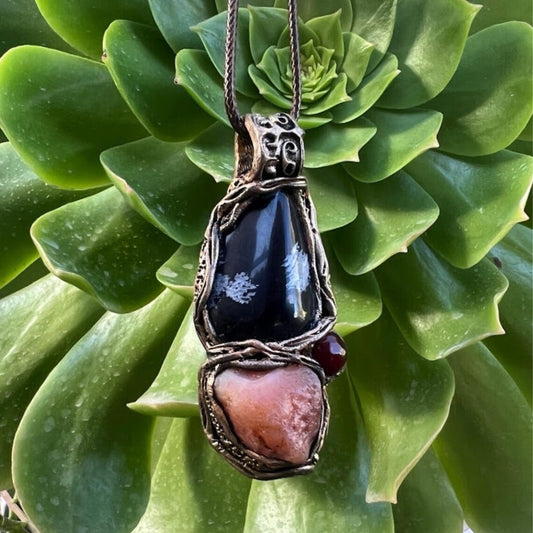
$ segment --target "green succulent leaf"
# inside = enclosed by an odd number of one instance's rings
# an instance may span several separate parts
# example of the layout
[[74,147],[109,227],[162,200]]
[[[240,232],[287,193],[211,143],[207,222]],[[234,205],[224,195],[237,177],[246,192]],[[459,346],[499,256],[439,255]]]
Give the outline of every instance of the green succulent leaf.
[[276,45],[280,36],[286,27],[288,20],[288,14],[285,4],[283,9],[250,6],[249,11],[250,15],[249,26],[249,46],[254,64],[258,65],[262,60],[265,53],[270,47]]
[[15,278],[0,289],[0,299],[10,295],[24,288],[47,275],[49,271],[40,259],[36,259],[18,275]]
[[[249,2],[248,0],[244,0],[239,3],[239,6],[248,8],[256,6],[261,7],[273,7],[275,2],[274,0],[252,0]],[[214,0],[218,11],[221,12],[225,11],[227,8],[227,0]]]
[[191,245],[201,242],[212,208],[225,192],[225,185],[216,183],[213,179],[195,166],[185,154],[186,143],[166,143],[151,137],[145,139],[113,148],[102,153],[101,160],[111,180],[132,207],[151,223],[182,244]]
[[[308,21],[311,19],[339,11],[340,20],[343,31],[350,31],[353,19],[353,9],[351,0],[330,0],[327,3],[313,0],[309,0],[301,3],[298,7],[298,14],[304,21]],[[285,0],[275,0],[275,7],[287,7],[287,1]]]
[[469,37],[459,66],[451,81],[443,92],[428,104],[431,108],[441,111],[445,117],[439,135],[439,141],[442,149],[459,155],[478,156],[496,152],[506,147],[519,136],[531,117],[533,102],[530,96],[533,90],[532,59],[532,49],[531,44],[533,29],[529,25],[519,22],[509,22],[488,28]]
[[508,286],[507,280],[487,258],[471,268],[464,270],[451,266],[432,251],[420,238],[411,245],[408,253],[395,256],[380,267],[376,273],[385,303],[406,340],[414,350],[424,357],[431,360],[442,358],[459,349],[491,335],[503,334],[503,330],[499,322],[497,306]]
[[426,533],[430,532],[449,533],[463,533],[463,513],[456,496],[443,468],[432,448],[430,448],[405,479],[398,491],[398,503],[393,508],[395,528],[395,533]]
[[1,8],[2,15],[0,18],[0,56],[13,47],[25,44],[30,44],[44,46],[69,52],[73,52],[73,49],[55,33],[45,21],[34,0],[3,0]]
[[[327,169],[306,169],[305,173],[308,181],[309,188],[317,213],[318,227],[321,232],[328,231],[345,225],[354,220],[357,215],[357,203],[354,192],[353,181],[340,166],[334,166]],[[335,205],[335,210],[330,209],[332,205]]]
[[367,502],[384,501],[396,502],[396,494],[401,482],[426,451],[446,421],[454,390],[453,374],[445,361],[429,362],[420,357],[407,345],[388,314],[384,313],[378,321],[350,336],[348,343],[348,353],[353,355],[349,360],[349,374],[355,388],[368,438],[371,455],[369,480],[366,496]]
[[[179,84],[185,88],[196,102],[208,113],[229,126],[229,121],[225,111],[223,91],[220,77],[216,70],[209,59],[207,53],[201,50],[191,50],[185,49],[177,53],[176,60],[176,78]],[[243,97],[238,99],[242,113],[248,112],[251,108],[251,104],[250,100]]]
[[372,270],[393,255],[407,250],[407,246],[435,222],[439,213],[438,207],[430,196],[407,174],[402,171],[387,179],[376,184],[355,183],[356,196],[359,202],[359,213],[354,222],[332,233],[331,238],[336,254],[344,269],[351,274],[361,274]]
[[133,533],[175,533],[178,526],[180,533],[194,533],[202,531],[209,531],[215,533],[224,533],[232,531],[242,531],[245,519],[247,497],[250,489],[250,480],[229,466],[207,443],[198,417],[184,420],[174,420],[166,440],[153,476],[149,502],[145,512]]
[[347,87],[348,79],[345,73],[341,72],[334,80],[331,85],[329,90],[325,96],[319,99],[314,103],[310,104],[304,111],[305,114],[310,115],[314,115],[322,113],[331,109],[340,104],[351,100],[351,97],[347,93]]
[[185,151],[190,160],[197,166],[205,172],[211,175],[217,182],[226,181],[231,181],[234,172],[235,154],[235,134],[233,130],[229,128],[224,124],[217,122],[189,143],[186,147]]
[[533,177],[533,158],[505,150],[491,155],[474,158],[447,155],[431,149],[417,158],[406,169],[417,181],[438,203],[440,210],[439,218],[426,235],[426,241],[456,267],[467,268],[479,262],[487,253],[509,230],[514,224],[527,218],[523,210],[527,199]]
[[512,2],[501,2],[501,0],[483,0],[483,7],[475,19],[471,28],[471,32],[474,33],[484,28],[507,21],[522,21],[531,24],[533,17],[533,6],[529,0],[515,0]]
[[398,59],[401,73],[391,84],[379,102],[379,106],[401,109],[413,107],[428,101],[444,89],[452,77],[459,63],[472,21],[480,8],[464,0],[433,0],[429,2],[422,0],[404,0],[399,3],[395,31],[389,49]]
[[107,183],[107,178],[98,158],[101,151],[109,147],[146,136],[146,131],[137,121],[121,98],[104,65],[80,57],[49,49],[32,46],[23,46],[8,51],[0,61],[0,125],[23,160],[44,180],[65,188],[90,188]]
[[132,409],[143,414],[155,416],[182,417],[198,416],[198,370],[206,358],[206,353],[198,338],[193,320],[194,310],[191,306],[181,325],[177,335],[156,378],[147,390],[134,402],[127,405]]
[[[257,91],[248,74],[248,66],[254,62],[250,50],[248,36],[249,32],[250,16],[248,11],[244,9],[239,9],[238,18],[237,48],[239,51],[239,55],[238,59],[235,63],[235,87],[238,92],[250,97],[257,97]],[[224,76],[226,20],[227,18],[226,13],[222,13],[204,21],[193,27],[193,30],[198,34],[211,61],[220,75]]]
[[489,256],[493,262],[499,266],[509,282],[509,288],[499,305],[502,325],[506,332],[503,336],[486,338],[484,342],[512,377],[525,396],[529,404],[532,404],[532,383],[533,326],[531,318],[533,314],[533,306],[532,302],[533,288],[532,270],[533,246],[532,230],[522,225],[517,225],[490,251]]
[[115,312],[129,312],[146,304],[161,292],[162,288],[155,276],[156,269],[175,251],[176,244],[128,207],[117,190],[111,188],[91,197],[68,204],[44,215],[35,222],[32,228],[32,236],[45,263],[52,272],[62,279],[77,286],[95,297],[108,309]]
[[396,57],[390,54],[386,54],[378,66],[367,76],[363,80],[356,90],[350,93],[351,101],[340,104],[331,110],[334,122],[341,123],[347,123],[357,118],[363,114],[374,105],[395,77],[400,73]]
[[347,89],[349,93],[358,86],[363,79],[372,53],[375,46],[353,33],[347,32],[343,34],[344,54],[341,66],[343,72],[345,72],[348,78],[348,84]]
[[124,19],[147,24],[154,24],[147,0],[117,0],[112,2],[88,0],[35,0],[40,11],[51,28],[74,48],[95,59],[100,59],[102,52],[102,37],[109,24],[116,19]]
[[162,265],[157,272],[157,279],[163,284],[185,298],[192,300],[193,296],[193,288],[198,267],[198,263],[200,250],[200,246],[180,246],[180,247],[171,257],[171,258]]
[[148,0],[153,17],[162,35],[176,54],[180,49],[191,48],[201,48],[201,41],[196,33],[189,28],[218,13],[214,4],[211,0],[206,1],[188,0]]
[[408,112],[390,111],[373,109],[364,115],[377,127],[377,134],[360,150],[360,163],[346,163],[345,167],[349,173],[359,181],[370,183],[376,182],[386,178],[398,171],[420,154],[427,150],[438,146],[436,136],[442,121],[442,115],[435,111],[415,109]]
[[435,446],[463,509],[466,521],[474,531],[507,532],[529,531],[532,519],[531,512],[532,490],[531,482],[532,460],[531,453],[532,441],[531,410],[514,382],[488,350],[481,344],[476,344],[453,355],[449,360],[455,374],[456,392],[447,423],[437,440]]
[[4,413],[0,420],[0,487],[4,489],[11,486],[11,449],[15,432],[26,408],[48,374],[64,355],[85,332],[89,330],[103,312],[102,308],[83,292],[62,282],[53,276],[49,275],[16,293],[0,301],[0,329],[2,333],[0,340],[0,412]]
[[152,27],[119,19],[111,24],[104,35],[104,46],[106,53],[104,61],[116,85],[125,101],[142,124],[155,137],[168,141],[190,139],[205,129],[214,120],[198,107],[185,90],[174,83],[174,55],[157,30]]
[[335,329],[340,336],[346,336],[360,328],[364,327],[378,319],[382,311],[382,303],[377,281],[372,273],[360,276],[354,276],[347,274],[332,254],[328,252],[328,259],[331,279],[337,305],[338,313]]
[[130,531],[142,515],[150,494],[150,475],[149,452],[153,420],[127,410],[126,403],[137,397],[152,379],[167,350],[184,311],[184,300],[169,290],[144,309],[127,315],[106,314],[72,349],[48,377],[23,417],[15,438],[13,453],[13,475],[18,494],[23,498],[25,511],[42,533],[112,530],[117,533]]
[[365,489],[368,482],[368,446],[364,433],[364,427],[357,412],[352,392],[347,377],[343,375],[327,387],[331,406],[331,418],[328,436],[321,453],[320,461],[312,475],[272,481],[265,483],[254,481],[250,494],[244,532],[278,533],[282,531],[304,531],[308,533],[317,533],[327,531],[351,531],[356,523],[359,530],[371,533],[392,533],[393,527],[391,506],[387,503],[366,503],[365,498]]
[[306,167],[311,168],[327,167],[348,161],[359,161],[359,150],[375,135],[377,128],[369,121],[361,117],[358,121],[354,121],[347,125],[341,125],[329,124],[317,130],[312,130],[306,135],[305,142],[306,157],[305,162]]
[[248,71],[251,79],[259,91],[259,94],[267,100],[271,104],[285,110],[290,110],[292,103],[291,99],[286,96],[278,89],[273,85],[267,75],[254,65],[250,65]]
[[316,17],[306,22],[306,26],[316,33],[319,39],[318,44],[328,49],[332,49],[334,53],[333,57],[339,65],[344,56],[344,42],[341,25],[341,10],[334,11],[332,10],[327,14]]
[[88,193],[77,191],[68,191],[55,188],[42,182],[23,162],[9,143],[1,143],[0,148],[0,232],[2,236],[0,247],[0,255],[3,259],[0,263],[0,288],[12,280],[39,256],[29,234],[30,227],[36,218],[50,210],[54,209],[67,202],[79,199]]
[[397,0],[352,0],[354,14],[352,26],[352,32],[360,36],[369,42],[375,45],[375,50],[370,61],[369,70],[372,70],[379,62],[388,49],[395,28]]

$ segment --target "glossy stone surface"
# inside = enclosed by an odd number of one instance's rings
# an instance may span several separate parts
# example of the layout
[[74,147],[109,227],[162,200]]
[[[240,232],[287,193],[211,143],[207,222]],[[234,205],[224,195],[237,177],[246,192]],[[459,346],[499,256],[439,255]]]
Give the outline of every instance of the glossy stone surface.
[[275,193],[259,196],[238,221],[234,230],[221,238],[220,249],[213,288],[207,303],[209,317],[220,342],[244,340],[253,338],[265,341],[279,341],[300,335],[316,325],[319,302],[314,290],[309,250],[305,237],[305,228],[297,211],[294,199],[287,190],[279,190]]
[[346,347],[342,338],[334,332],[330,332],[313,346],[311,356],[323,367],[326,376],[330,377],[338,374],[344,369],[346,362]]
[[311,448],[319,432],[323,408],[321,383],[314,371],[303,365],[291,365],[270,370],[260,371],[241,369],[226,369],[216,377],[214,387],[216,397],[230,422],[236,435],[246,447],[265,457],[283,460],[293,464],[301,464],[306,462],[311,452]]

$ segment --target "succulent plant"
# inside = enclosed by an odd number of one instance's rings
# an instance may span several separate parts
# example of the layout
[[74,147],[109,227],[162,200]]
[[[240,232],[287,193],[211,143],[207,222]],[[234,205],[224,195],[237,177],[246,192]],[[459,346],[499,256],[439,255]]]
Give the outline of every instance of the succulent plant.
[[[464,0],[308,0],[300,2],[304,105],[300,123],[306,130],[306,175],[317,210],[339,309],[338,329],[349,346],[348,371],[328,388],[333,419],[319,465],[311,476],[268,482],[251,481],[232,469],[206,444],[198,416],[195,375],[205,356],[194,330],[190,308],[198,250],[211,209],[224,193],[233,168],[233,135],[223,109],[222,78],[225,2],[221,0],[77,0],[0,0],[0,126],[7,142],[0,144],[0,297],[0,488],[14,488],[27,516],[41,533],[92,532],[273,531],[460,532],[465,519],[475,532],[527,532],[531,522],[531,227],[524,210],[532,182],[531,133],[531,7],[527,1],[487,0],[483,9]],[[241,110],[266,114],[291,107],[285,4],[278,0],[258,0],[240,9],[236,88]]]

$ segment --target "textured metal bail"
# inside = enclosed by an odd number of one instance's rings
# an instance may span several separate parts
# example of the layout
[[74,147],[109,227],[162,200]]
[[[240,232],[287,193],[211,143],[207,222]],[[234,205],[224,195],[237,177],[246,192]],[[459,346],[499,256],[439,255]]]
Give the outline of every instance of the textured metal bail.
[[296,178],[301,175],[304,159],[304,130],[299,127],[295,120],[285,113],[278,113],[268,117],[256,114],[247,114],[244,118],[244,125],[248,135],[244,136],[237,133],[235,137],[235,173],[231,188],[255,181],[261,181],[279,178]]

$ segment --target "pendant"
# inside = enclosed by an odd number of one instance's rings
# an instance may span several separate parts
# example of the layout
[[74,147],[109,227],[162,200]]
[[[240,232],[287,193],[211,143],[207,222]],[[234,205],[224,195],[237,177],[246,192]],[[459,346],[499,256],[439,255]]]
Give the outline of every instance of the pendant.
[[300,175],[304,156],[303,132],[288,114],[279,113],[267,118],[256,114],[245,115],[244,124],[249,136],[236,135],[236,156],[235,175],[226,195],[213,210],[203,242],[195,285],[195,324],[199,337],[207,352],[207,359],[199,371],[199,402],[203,426],[210,444],[242,473],[257,479],[272,479],[308,473],[315,467],[327,430],[329,418],[326,384],[344,369],[345,351],[341,340],[332,330],[336,317],[336,307],[330,284],[327,260],[317,227],[315,210],[309,195],[305,178]]

